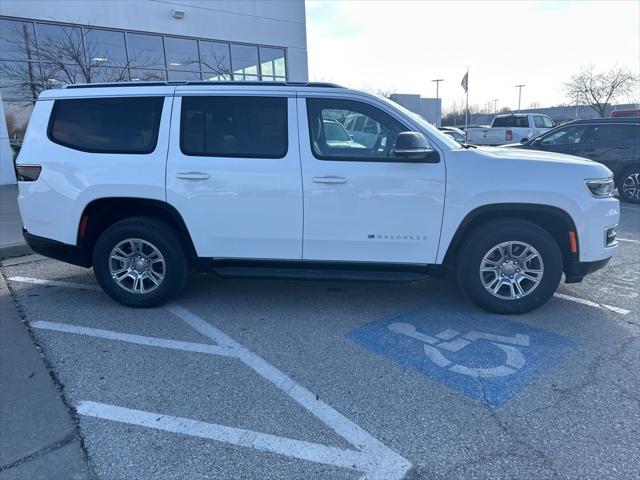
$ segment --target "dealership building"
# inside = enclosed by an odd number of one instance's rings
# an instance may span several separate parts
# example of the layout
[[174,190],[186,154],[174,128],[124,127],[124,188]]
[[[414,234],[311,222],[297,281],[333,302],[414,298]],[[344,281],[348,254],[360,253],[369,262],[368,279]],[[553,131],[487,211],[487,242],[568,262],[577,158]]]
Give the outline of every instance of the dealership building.
[[187,0],[131,0],[127,1],[97,0],[60,1],[46,0],[1,0],[0,5],[0,94],[2,98],[4,122],[0,129],[1,183],[13,182],[11,160],[7,142],[17,149],[21,143],[34,100],[42,90],[72,83],[87,83],[125,81],[276,81],[305,82],[308,78],[305,14],[304,0],[221,0],[209,1]]

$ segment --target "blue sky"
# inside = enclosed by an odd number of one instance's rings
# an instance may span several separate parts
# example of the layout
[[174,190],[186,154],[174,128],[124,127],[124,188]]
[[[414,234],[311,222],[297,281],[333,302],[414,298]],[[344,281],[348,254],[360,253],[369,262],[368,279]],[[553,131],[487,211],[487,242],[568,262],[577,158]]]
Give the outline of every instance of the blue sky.
[[[462,102],[465,97],[460,82],[468,66],[470,70],[470,104],[484,105],[498,98],[498,107],[517,107],[518,98],[516,84],[524,84],[522,104],[524,108],[535,101],[545,106],[569,102],[563,92],[563,83],[583,66],[593,64],[600,70],[622,65],[640,75],[640,0],[604,1],[504,1],[306,0],[310,80],[331,81],[356,88],[381,89],[435,97],[434,78],[445,78],[439,89],[445,110],[453,102]],[[630,100],[638,100],[639,90]]]

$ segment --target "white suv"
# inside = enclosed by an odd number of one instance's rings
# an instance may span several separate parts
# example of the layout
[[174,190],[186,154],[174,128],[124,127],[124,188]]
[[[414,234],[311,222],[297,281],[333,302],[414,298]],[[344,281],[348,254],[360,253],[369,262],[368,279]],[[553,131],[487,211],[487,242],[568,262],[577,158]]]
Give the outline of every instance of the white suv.
[[[140,307],[157,306],[170,299],[184,286],[191,266],[288,268],[406,271],[434,274],[455,268],[460,286],[481,308],[500,313],[523,313],[541,305],[555,292],[564,271],[567,282],[575,282],[606,264],[617,248],[615,230],[620,214],[610,170],[600,164],[574,157],[527,150],[464,148],[414,114],[389,101],[368,94],[327,84],[187,83],[80,85],[42,92],[34,109],[17,164],[20,207],[27,241],[36,252],[93,269],[99,283],[110,296],[123,304]],[[361,116],[376,126],[376,139],[360,148],[326,140],[327,125]]]

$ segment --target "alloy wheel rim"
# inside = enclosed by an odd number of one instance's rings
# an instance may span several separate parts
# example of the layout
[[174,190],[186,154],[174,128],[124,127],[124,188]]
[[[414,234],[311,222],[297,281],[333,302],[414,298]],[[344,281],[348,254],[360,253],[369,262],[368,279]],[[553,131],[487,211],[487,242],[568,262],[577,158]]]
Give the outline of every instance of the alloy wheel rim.
[[627,198],[635,200],[640,200],[640,172],[629,174],[626,178],[625,178],[622,185],[623,195]]
[[136,294],[147,294],[157,289],[163,282],[166,272],[166,265],[165,260],[158,248],[148,241],[136,238],[129,238],[120,242],[112,249],[109,259],[109,266],[111,277],[118,286],[128,292]]
[[479,271],[481,282],[486,290],[495,297],[506,300],[515,300],[525,297],[533,292],[541,282],[544,272],[544,265],[541,254],[529,243],[518,241],[507,241],[494,246],[486,254],[481,261]]

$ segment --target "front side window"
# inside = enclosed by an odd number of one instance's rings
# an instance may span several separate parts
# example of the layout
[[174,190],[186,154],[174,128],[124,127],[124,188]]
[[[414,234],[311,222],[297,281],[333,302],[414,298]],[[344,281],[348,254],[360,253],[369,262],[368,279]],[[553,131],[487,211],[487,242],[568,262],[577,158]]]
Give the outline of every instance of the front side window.
[[543,137],[541,141],[542,146],[543,145],[577,144],[581,142],[584,136],[587,127],[583,125],[571,126],[559,129]]
[[73,149],[96,153],[118,153],[141,154],[151,153],[156,147],[164,97],[113,97],[105,98],[71,99],[55,100],[48,128],[49,138],[54,142]]
[[[309,129],[311,140],[311,148],[316,158],[323,160],[365,161],[385,161],[389,159],[391,150],[399,133],[409,129],[380,109],[364,103],[349,100],[308,98],[307,103]],[[355,126],[350,130],[345,126]]]
[[539,116],[534,116],[533,118],[534,122],[534,126],[537,128],[544,128],[544,125],[543,118]]
[[553,128],[555,125],[553,121],[548,117],[544,116],[542,116],[543,127],[546,128]]
[[216,96],[186,96],[182,98],[181,123],[181,149],[184,154],[197,156],[268,158],[282,158],[287,154],[288,144],[287,99],[283,97]]
[[636,125],[630,124],[611,124],[603,125],[595,125],[591,127],[591,131],[589,136],[588,143],[619,143],[631,140],[638,140],[639,129]]

